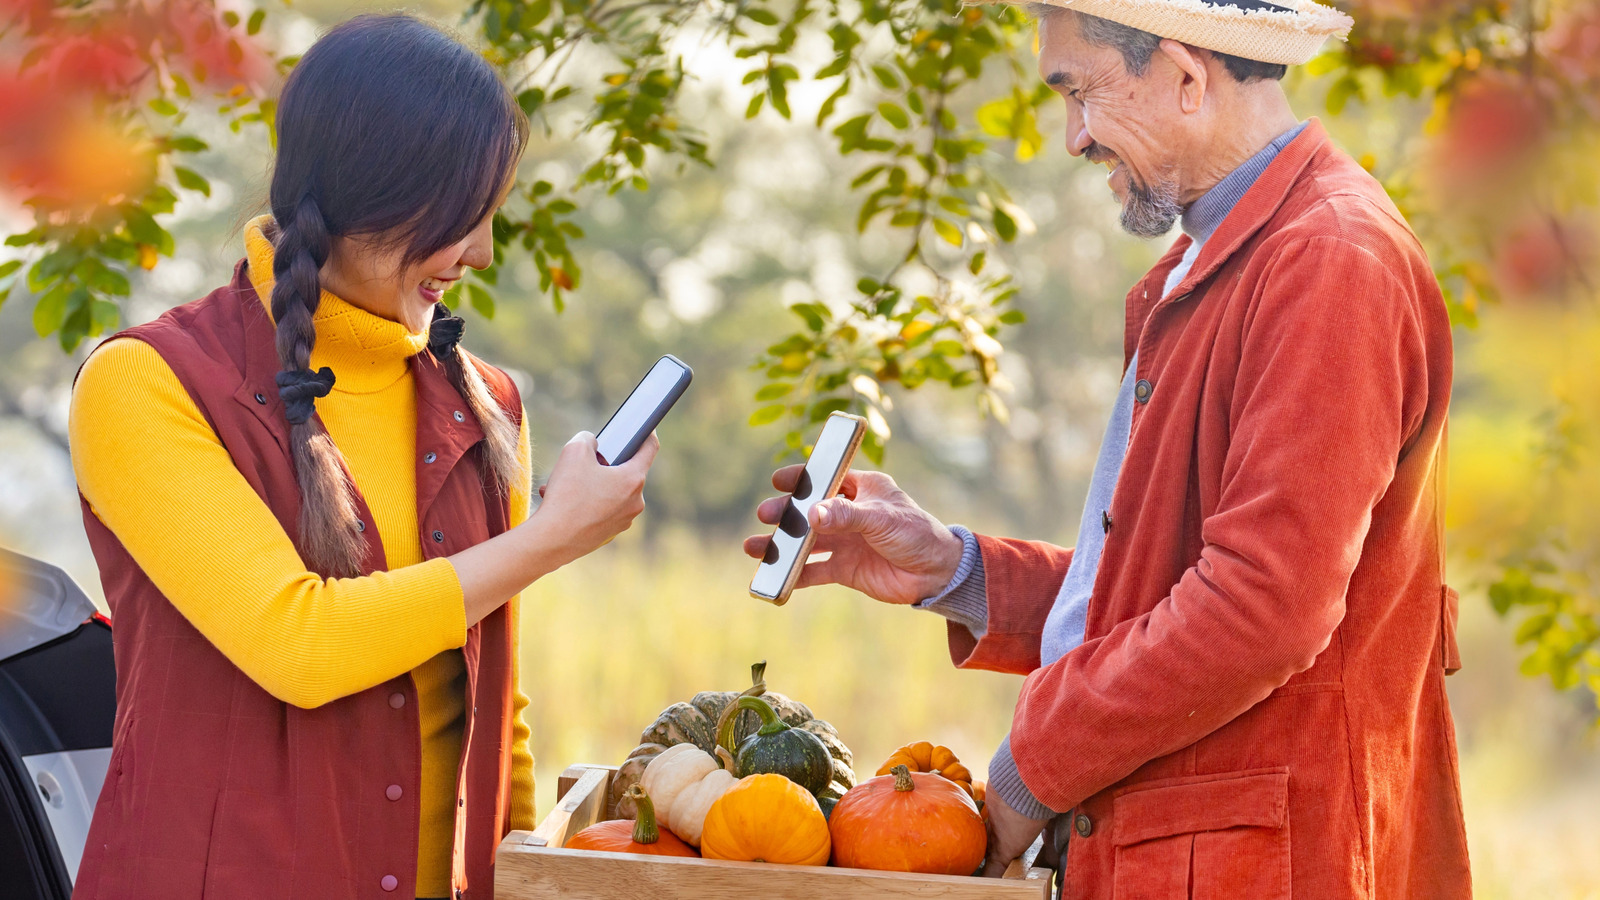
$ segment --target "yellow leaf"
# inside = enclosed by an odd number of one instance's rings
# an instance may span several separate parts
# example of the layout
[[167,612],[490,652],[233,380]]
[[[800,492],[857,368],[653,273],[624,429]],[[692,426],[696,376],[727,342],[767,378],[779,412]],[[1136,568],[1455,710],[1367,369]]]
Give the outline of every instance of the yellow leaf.
[[920,335],[932,329],[932,324],[924,320],[917,319],[909,322],[903,327],[900,333],[902,338],[907,341],[913,340]]
[[158,252],[156,247],[148,244],[138,244],[138,263],[140,267],[146,270],[152,270],[156,265],[158,261]]
[[623,84],[627,81],[627,75],[624,73],[615,73],[605,77],[604,81],[609,85],[614,86],[619,86]]

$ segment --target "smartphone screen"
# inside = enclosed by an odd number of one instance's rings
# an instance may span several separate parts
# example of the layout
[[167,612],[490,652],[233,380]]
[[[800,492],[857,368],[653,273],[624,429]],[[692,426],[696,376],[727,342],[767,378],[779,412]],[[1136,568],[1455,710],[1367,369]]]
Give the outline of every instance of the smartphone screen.
[[657,361],[597,435],[598,454],[605,465],[617,465],[627,462],[643,443],[686,389],[692,377],[692,370],[675,356],[667,355]]
[[752,596],[780,605],[786,602],[810,553],[815,537],[809,526],[809,512],[817,503],[836,495],[864,432],[866,421],[860,417],[836,412],[829,417],[813,449],[794,491],[785,507],[764,557],[750,586]]

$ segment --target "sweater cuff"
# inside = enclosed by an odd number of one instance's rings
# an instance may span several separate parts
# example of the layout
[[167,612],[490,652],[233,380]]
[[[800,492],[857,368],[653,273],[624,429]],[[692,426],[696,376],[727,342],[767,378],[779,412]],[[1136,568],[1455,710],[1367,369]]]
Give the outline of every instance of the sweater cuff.
[[948,584],[938,593],[914,604],[914,608],[932,611],[966,628],[976,640],[981,640],[986,633],[988,616],[985,575],[982,557],[976,538],[971,531],[961,525],[952,525],[949,530],[963,541],[963,554],[958,568]]
[[1057,813],[1039,801],[1024,782],[1009,749],[1009,734],[1000,744],[990,762],[988,790],[998,795],[1011,809],[1028,818],[1038,820],[1053,818]]

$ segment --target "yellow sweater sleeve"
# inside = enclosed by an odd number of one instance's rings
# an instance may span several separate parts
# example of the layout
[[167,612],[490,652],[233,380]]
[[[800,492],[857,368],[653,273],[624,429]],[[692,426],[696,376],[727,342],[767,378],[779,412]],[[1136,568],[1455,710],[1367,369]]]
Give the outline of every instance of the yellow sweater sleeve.
[[262,688],[284,701],[307,709],[353,694],[410,671],[438,653],[464,645],[466,629],[463,592],[453,566],[444,558],[358,578],[324,579],[307,569],[287,533],[235,466],[229,454],[168,365],[152,347],[138,340],[109,341],[89,357],[77,381],[70,410],[69,437],[75,474],[93,513],[112,531],[150,579],[198,631]]
[[[530,702],[521,685],[520,652],[520,593],[509,601],[510,624],[513,638],[512,662],[513,680],[513,763],[511,789],[511,829],[532,831],[536,827],[534,761],[530,746],[531,731],[524,719],[524,712]],[[523,483],[513,486],[510,497],[510,526],[515,527],[529,518],[531,507],[531,481],[524,479]],[[518,450],[519,455],[531,474],[531,442],[527,413],[524,407]]]

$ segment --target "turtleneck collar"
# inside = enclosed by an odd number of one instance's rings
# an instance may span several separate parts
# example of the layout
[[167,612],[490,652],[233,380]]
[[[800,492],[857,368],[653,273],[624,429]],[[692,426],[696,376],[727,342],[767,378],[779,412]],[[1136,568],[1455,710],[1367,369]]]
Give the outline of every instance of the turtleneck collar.
[[[323,290],[313,320],[316,336],[310,364],[313,370],[326,366],[333,370],[337,378],[334,391],[349,393],[372,393],[386,388],[407,374],[409,358],[427,348],[428,332],[411,333],[400,323],[377,316]],[[274,283],[272,243],[265,231],[272,222],[271,216],[263,215],[251,221],[246,227],[245,238],[249,277],[264,306],[271,313],[271,294]]]

